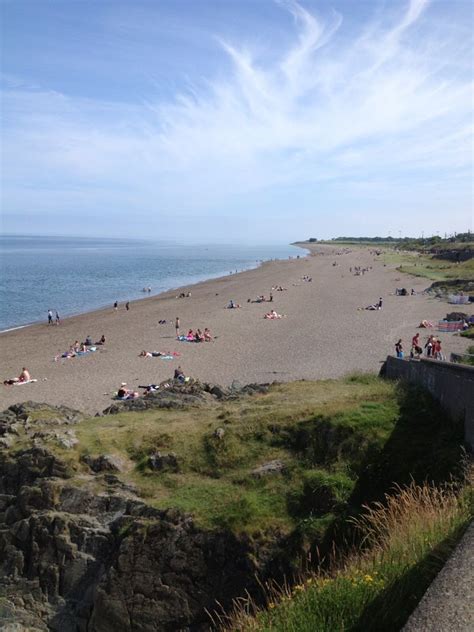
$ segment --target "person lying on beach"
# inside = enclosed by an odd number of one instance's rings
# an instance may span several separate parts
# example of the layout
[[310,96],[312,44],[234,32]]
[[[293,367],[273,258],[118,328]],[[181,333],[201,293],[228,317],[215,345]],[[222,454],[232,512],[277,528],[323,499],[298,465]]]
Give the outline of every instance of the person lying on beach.
[[32,382],[36,382],[37,380],[31,378],[31,376],[27,368],[23,366],[21,374],[18,377],[10,379],[5,380],[4,383],[6,385],[11,385],[27,383]]
[[145,350],[142,350],[139,355],[139,357],[159,357],[168,354],[166,354],[162,352],[152,351],[154,352],[149,352]]
[[198,328],[195,333],[195,342],[204,342],[205,339],[203,334],[199,328]]
[[167,321],[163,319],[162,319],[158,321],[158,324],[163,325],[167,324]]
[[126,388],[127,384],[124,382],[122,382],[120,387],[117,393],[117,398],[122,400],[135,399],[139,397],[139,393],[130,389]]
[[264,315],[264,319],[280,319],[284,316],[280,314],[278,314],[275,310],[271,310],[271,312],[267,313]]
[[272,287],[272,290],[281,291],[287,291],[287,288],[285,288],[280,285],[278,286]]
[[204,338],[204,341],[209,342],[207,341],[212,341],[212,336],[210,331],[209,328],[206,327],[203,334]]
[[231,299],[226,307],[228,309],[232,309],[241,308],[241,305],[236,303]]

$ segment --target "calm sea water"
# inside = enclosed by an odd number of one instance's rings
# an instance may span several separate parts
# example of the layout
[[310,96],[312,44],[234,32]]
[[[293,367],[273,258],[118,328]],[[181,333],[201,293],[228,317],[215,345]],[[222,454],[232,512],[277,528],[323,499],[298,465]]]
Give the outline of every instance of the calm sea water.
[[62,317],[88,311],[120,301],[144,298],[143,287],[151,286],[153,295],[169,289],[224,275],[231,271],[249,269],[256,266],[262,260],[302,255],[305,251],[291,246],[188,246],[184,246],[146,241],[76,238],[0,236],[0,330],[11,328],[47,319],[47,309],[57,310]]

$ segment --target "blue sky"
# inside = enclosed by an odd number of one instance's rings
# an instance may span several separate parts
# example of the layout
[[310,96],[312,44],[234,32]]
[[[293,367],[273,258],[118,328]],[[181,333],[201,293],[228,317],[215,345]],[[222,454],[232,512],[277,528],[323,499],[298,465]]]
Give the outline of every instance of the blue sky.
[[469,0],[279,0],[94,0],[0,0],[2,19],[2,229],[8,233],[149,237],[194,242],[285,242],[312,236],[448,233],[473,229],[473,66],[473,3]]

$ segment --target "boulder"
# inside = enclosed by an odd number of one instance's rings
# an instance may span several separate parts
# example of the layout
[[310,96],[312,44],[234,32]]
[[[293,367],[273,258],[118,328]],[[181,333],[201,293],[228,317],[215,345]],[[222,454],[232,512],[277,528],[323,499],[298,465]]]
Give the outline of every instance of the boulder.
[[272,460],[258,467],[251,472],[252,476],[256,478],[260,478],[266,476],[281,473],[285,469],[285,465],[282,461],[278,460]]
[[89,466],[91,470],[97,473],[100,472],[111,472],[115,471],[122,472],[126,469],[125,461],[120,457],[115,455],[105,454],[94,457],[87,454],[80,459]]
[[176,453],[172,452],[166,454],[162,454],[161,452],[157,451],[148,458],[148,463],[149,467],[153,470],[160,471],[164,471],[179,472],[179,466]]

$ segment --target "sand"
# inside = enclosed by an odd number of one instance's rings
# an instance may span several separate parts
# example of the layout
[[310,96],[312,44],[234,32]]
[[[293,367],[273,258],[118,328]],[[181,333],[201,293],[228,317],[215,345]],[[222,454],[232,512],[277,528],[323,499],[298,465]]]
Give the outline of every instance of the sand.
[[[241,383],[333,378],[355,371],[377,372],[387,355],[394,353],[394,343],[401,337],[407,350],[421,320],[426,319],[436,322],[456,307],[426,295],[401,297],[393,295],[397,286],[422,292],[430,282],[400,273],[370,253],[369,248],[358,248],[341,255],[332,246],[313,246],[311,256],[288,260],[267,262],[256,269],[212,280],[131,303],[129,312],[122,303],[116,313],[112,307],[65,319],[60,326],[36,325],[0,334],[1,379],[17,376],[25,365],[38,382],[17,387],[0,386],[0,410],[20,401],[31,400],[65,405],[94,414],[110,405],[113,394],[124,381],[133,389],[140,384],[157,383],[172,376],[175,367],[180,364],[186,374],[205,381],[228,385],[235,380]],[[54,361],[54,356],[88,335],[97,341],[103,333],[107,338],[106,346],[83,357]],[[215,338],[213,342],[197,344],[175,341],[175,316],[180,316],[181,330],[209,327]],[[444,353],[465,351],[469,341],[452,334],[440,333]],[[138,357],[142,349],[181,353],[179,360]],[[268,293],[276,285],[287,287],[285,292],[273,291],[274,303],[247,303],[247,299]],[[382,296],[384,308],[380,311],[360,311],[356,308],[376,302]],[[272,308],[287,317],[269,322],[262,316]],[[355,266],[373,266],[364,276],[354,276],[348,269]],[[225,309],[230,298],[241,304],[243,309]],[[191,298],[176,299],[181,290],[192,290]],[[473,304],[461,307],[464,312],[473,313]],[[429,330],[421,329],[421,339],[425,341]],[[302,275],[312,276],[312,282],[303,282]],[[159,319],[167,319],[167,325],[158,325]]]

